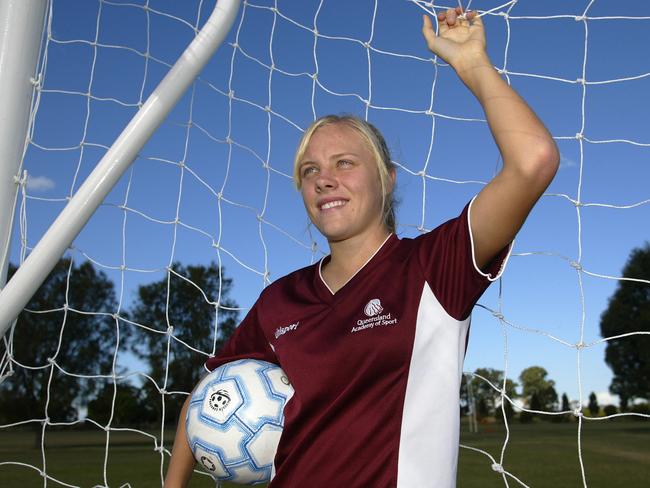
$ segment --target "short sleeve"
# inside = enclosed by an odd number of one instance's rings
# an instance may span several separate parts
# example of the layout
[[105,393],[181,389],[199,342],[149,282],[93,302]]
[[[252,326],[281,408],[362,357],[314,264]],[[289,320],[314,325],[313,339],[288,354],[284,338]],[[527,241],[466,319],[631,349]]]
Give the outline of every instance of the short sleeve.
[[240,359],[258,359],[278,364],[278,361],[261,327],[260,320],[261,297],[235,330],[229,339],[218,354],[210,358],[206,362],[206,366],[210,371],[223,364]]
[[458,320],[463,320],[467,318],[475,304],[491,282],[499,278],[510,254],[511,244],[505,246],[483,270],[479,269],[475,263],[469,216],[470,216],[472,201],[463,210],[459,216],[446,222],[430,232],[417,238],[418,244],[418,256],[424,276],[437,299],[450,316]]

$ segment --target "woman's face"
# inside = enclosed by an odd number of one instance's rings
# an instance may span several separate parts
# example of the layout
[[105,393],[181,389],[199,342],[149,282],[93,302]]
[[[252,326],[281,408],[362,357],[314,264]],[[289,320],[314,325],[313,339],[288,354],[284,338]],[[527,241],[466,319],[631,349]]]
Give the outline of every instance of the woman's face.
[[313,134],[300,163],[301,189],[303,200],[308,214],[312,222],[331,243],[358,236],[386,230],[382,213],[383,201],[378,169],[371,151],[360,134],[355,130],[343,123],[326,125],[320,128]]

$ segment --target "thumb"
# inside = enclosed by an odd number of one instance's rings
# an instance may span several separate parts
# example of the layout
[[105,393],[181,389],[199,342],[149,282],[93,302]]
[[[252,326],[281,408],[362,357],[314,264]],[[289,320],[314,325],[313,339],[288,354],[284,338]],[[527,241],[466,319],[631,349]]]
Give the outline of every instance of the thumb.
[[424,14],[423,17],[422,33],[428,46],[430,50],[434,50],[433,46],[436,44],[437,38],[431,19],[428,15]]
[[[440,37],[435,32],[431,19],[428,15],[423,15],[422,33],[429,49],[436,55],[448,61],[447,57],[449,53],[449,48],[450,48],[448,40]],[[444,32],[448,27],[443,21],[439,26],[440,31]]]

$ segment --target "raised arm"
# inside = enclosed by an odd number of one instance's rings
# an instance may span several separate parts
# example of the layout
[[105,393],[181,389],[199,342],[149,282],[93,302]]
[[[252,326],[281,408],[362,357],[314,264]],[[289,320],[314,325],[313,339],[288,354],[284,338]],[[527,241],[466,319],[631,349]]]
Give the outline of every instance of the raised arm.
[[551,135],[530,107],[500,76],[488,58],[483,23],[475,12],[468,12],[465,19],[460,18],[463,11],[459,8],[438,14],[439,31],[437,36],[430,18],[425,15],[423,21],[423,34],[430,50],[451,65],[464,83],[476,97],[484,110],[489,127],[502,156],[503,168],[482,190],[473,203],[471,213],[471,225],[476,261],[479,267],[485,267],[504,246],[513,240],[534,205],[551,182],[559,165],[559,153]]

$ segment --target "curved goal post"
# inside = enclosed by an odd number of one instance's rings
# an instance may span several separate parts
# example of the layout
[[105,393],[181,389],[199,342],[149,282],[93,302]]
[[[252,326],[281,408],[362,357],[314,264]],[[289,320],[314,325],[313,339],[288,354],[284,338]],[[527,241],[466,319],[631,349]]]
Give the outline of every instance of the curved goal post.
[[[645,49],[650,31],[650,3],[595,0],[470,0],[442,2],[404,0],[9,0],[0,2],[0,282],[0,481],[18,486],[144,486],[162,484],[171,449],[178,411],[203,367],[270,282],[326,256],[328,245],[309,222],[291,179],[294,149],[305,128],[319,115],[350,113],[371,121],[385,135],[397,168],[397,234],[412,238],[455,216],[501,168],[500,157],[481,108],[450,67],[427,50],[420,33],[422,16],[460,5],[478,11],[486,28],[489,56],[498,72],[522,95],[548,127],[561,153],[560,171],[517,237],[504,274],[483,295],[474,309],[461,390],[460,486],[642,486],[649,475],[650,410],[639,372],[650,335],[650,326],[638,315],[607,314],[618,295],[638,306],[650,288],[650,274],[635,260],[650,254],[647,225],[650,220],[650,110],[650,60]],[[193,483],[210,485],[208,477],[196,476]]]
[[[215,6],[213,12],[195,38],[123,131],[59,216],[0,294],[0,334],[4,334],[10,323],[19,313],[52,269],[76,236],[133,161],[139,152],[194,80],[226,36],[238,12],[240,0],[220,0]],[[28,2],[8,1],[7,6],[7,15],[23,16],[25,11],[32,18],[31,27],[39,26],[38,19],[43,16],[33,13],[34,6]],[[5,50],[12,44],[18,44],[21,39],[6,39]],[[42,8],[35,10],[43,12],[44,1],[34,2]],[[6,19],[6,24],[14,24],[11,19]],[[8,97],[13,97],[13,91],[9,91]],[[24,107],[16,107],[21,110],[25,113]],[[10,145],[9,140],[2,145]]]

